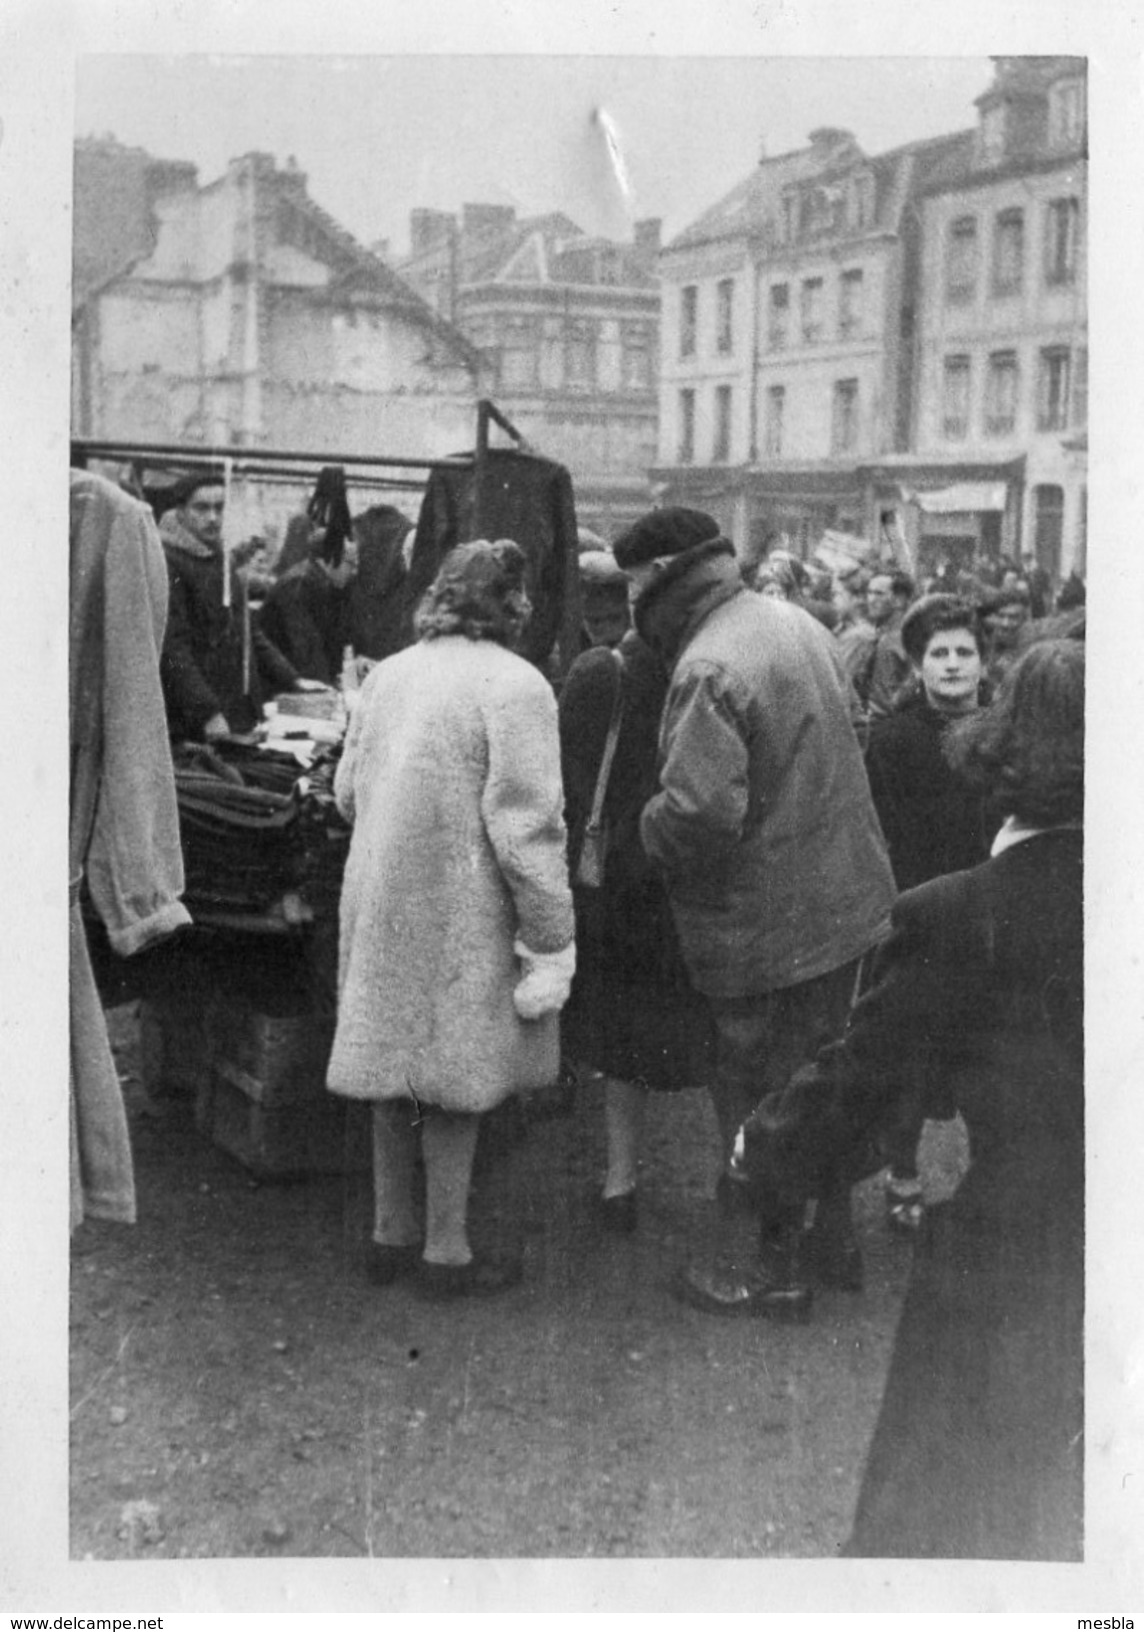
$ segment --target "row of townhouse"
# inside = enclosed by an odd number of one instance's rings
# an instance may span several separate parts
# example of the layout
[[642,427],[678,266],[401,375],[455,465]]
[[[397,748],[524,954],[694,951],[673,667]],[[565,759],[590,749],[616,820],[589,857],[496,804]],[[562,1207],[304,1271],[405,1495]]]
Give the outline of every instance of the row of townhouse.
[[997,58],[992,86],[977,100],[978,127],[868,157],[847,131],[814,130],[807,148],[770,158],[670,243],[661,255],[662,320],[659,443],[653,490],[662,502],[694,503],[715,513],[746,558],[754,558],[780,539],[805,555],[828,530],[861,534],[926,571],[943,555],[959,564],[996,552],[1032,549],[1052,574],[1084,569],[1087,483],[1086,150],[1085,63],[1077,58]]

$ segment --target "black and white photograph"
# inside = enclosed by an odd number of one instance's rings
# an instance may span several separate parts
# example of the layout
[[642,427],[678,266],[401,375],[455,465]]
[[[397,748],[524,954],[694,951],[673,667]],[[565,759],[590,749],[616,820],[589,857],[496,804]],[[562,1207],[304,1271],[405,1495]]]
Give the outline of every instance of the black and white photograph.
[[[201,18],[103,12],[69,25],[66,73],[35,40],[45,97],[0,71],[0,169],[27,166],[0,275],[18,365],[0,400],[15,467],[31,462],[12,601],[18,852],[12,959],[15,1153],[6,1168],[4,1281],[20,1308],[5,1418],[27,1486],[0,1499],[14,1554],[3,1607],[147,1611],[943,1611],[1143,1614],[1139,1149],[1138,668],[1131,655],[1144,597],[1131,539],[1141,359],[1124,280],[1140,272],[1138,176],[1116,145],[1140,136],[1137,33],[1058,12],[924,23],[888,6],[869,23],[660,15],[479,7],[437,32],[407,6],[275,14],[251,3]],[[1096,384],[1090,507],[1089,306],[1098,332]],[[1085,686],[1091,594],[1097,692]]]

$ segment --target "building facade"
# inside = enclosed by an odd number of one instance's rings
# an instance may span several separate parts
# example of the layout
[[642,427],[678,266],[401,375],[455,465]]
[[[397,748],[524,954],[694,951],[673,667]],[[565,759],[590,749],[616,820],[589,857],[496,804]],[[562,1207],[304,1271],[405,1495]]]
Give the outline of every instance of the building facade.
[[912,386],[908,332],[904,331],[907,210],[930,170],[958,138],[919,143],[873,159],[864,154],[850,133],[832,128],[812,131],[808,148],[762,160],[754,173],[670,244],[660,258],[664,306],[657,489],[670,502],[698,503],[716,516],[745,559],[752,560],[779,543],[806,556],[828,530],[860,534],[871,525],[866,463],[905,444]]
[[921,202],[922,255],[915,363],[916,386],[911,448],[916,458],[896,473],[923,562],[941,554],[970,560],[977,554],[1032,552],[1054,578],[1085,567],[1087,488],[1087,225],[1086,72],[1083,58],[997,58],[993,85],[978,101],[979,120],[972,144],[929,185]]
[[477,401],[486,389],[477,349],[377,257],[361,246],[309,197],[305,176],[291,163],[281,170],[270,155],[253,153],[234,160],[218,180],[200,187],[194,166],[163,163],[108,139],[77,143],[73,318],[73,435],[117,440],[300,450],[316,456],[357,455],[431,459],[474,445]]
[[411,212],[411,254],[397,264],[400,274],[442,315],[459,326],[485,359],[495,400],[535,450],[564,464],[572,475],[579,519],[588,527],[610,537],[645,510],[649,501],[647,472],[655,457],[657,407],[656,366],[659,334],[658,221],[638,222],[632,245],[589,236],[562,213],[519,220],[511,207],[470,203],[459,215],[424,209]]

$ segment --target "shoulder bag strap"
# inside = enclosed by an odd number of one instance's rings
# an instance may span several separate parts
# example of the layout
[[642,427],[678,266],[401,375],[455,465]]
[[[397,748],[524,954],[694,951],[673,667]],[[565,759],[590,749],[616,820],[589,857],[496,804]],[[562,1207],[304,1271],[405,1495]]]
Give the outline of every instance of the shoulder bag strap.
[[623,660],[619,653],[613,650],[612,654],[616,665],[616,687],[608,730],[587,826],[588,831],[596,831],[600,827],[604,803],[624,710],[623,687]]

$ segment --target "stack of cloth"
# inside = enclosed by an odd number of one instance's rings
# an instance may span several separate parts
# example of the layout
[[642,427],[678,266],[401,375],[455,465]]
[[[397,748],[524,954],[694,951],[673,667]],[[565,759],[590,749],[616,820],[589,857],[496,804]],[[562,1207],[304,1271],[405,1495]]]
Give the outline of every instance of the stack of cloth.
[[186,883],[185,899],[190,910],[260,914],[289,892],[298,892],[305,881],[307,867],[299,788],[299,768],[294,757],[226,743],[217,745],[186,745],[175,752],[175,778]]

